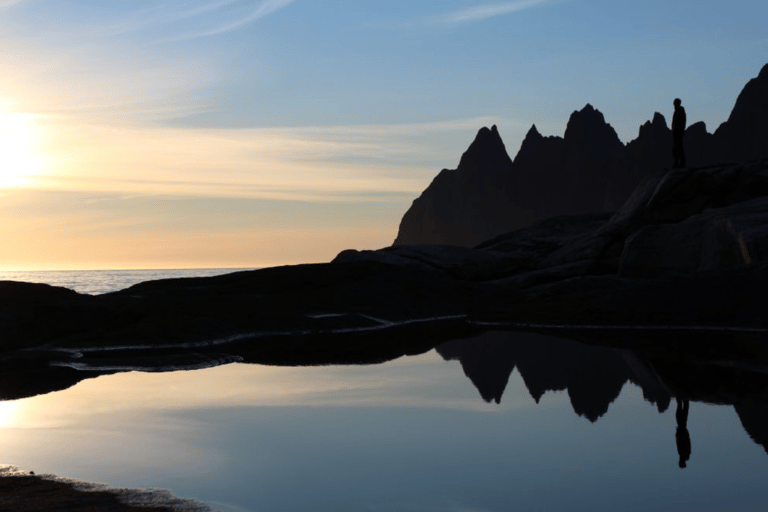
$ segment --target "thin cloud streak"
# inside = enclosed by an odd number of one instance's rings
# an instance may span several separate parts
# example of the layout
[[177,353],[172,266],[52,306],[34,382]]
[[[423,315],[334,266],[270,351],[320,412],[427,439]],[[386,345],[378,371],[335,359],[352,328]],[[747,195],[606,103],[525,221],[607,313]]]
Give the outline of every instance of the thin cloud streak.
[[2,9],[7,8],[19,3],[26,1],[27,0],[0,0],[0,9]]
[[509,14],[552,2],[554,0],[524,0],[499,4],[483,5],[428,18],[426,20],[432,24],[446,25],[450,26],[480,21],[494,17]]
[[239,19],[219,26],[215,28],[194,33],[159,40],[158,43],[174,42],[212,36],[228,32],[235,30],[260,19],[295,2],[295,0],[265,0],[256,10],[245,16]]
[[214,11],[223,7],[239,2],[241,0],[219,0],[221,1],[207,3],[197,7],[190,9],[175,16],[174,19],[181,19],[196,16],[207,12]]
[[495,4],[487,4],[442,14],[421,17],[393,24],[385,23],[375,23],[365,24],[362,28],[395,28],[436,27],[452,27],[482,21],[494,17],[510,14],[543,5],[558,2],[564,0],[518,0],[518,1]]
[[[518,125],[518,121],[487,117],[413,124],[239,129],[213,129],[72,124],[65,119],[48,118],[41,126],[42,153],[51,157],[48,170],[35,176],[28,188],[59,190],[117,191],[133,193],[195,195],[378,203],[396,202],[423,189],[436,170],[452,163],[456,155],[445,161],[443,138],[465,133],[467,141],[480,126],[493,124]],[[64,123],[68,131],[59,129]]]
[[177,10],[177,4],[162,4],[133,11],[129,17],[118,22],[96,28],[89,34],[93,37],[111,37],[117,34],[137,33],[151,28],[176,22],[218,10],[229,5],[240,2],[242,0],[222,0],[215,2],[210,2],[184,10]]

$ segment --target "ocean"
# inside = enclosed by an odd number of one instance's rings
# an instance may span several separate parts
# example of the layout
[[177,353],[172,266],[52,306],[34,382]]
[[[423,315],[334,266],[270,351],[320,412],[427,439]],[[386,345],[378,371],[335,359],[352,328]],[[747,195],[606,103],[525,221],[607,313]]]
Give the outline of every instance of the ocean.
[[132,270],[74,270],[56,271],[52,270],[40,271],[0,271],[0,281],[9,280],[36,283],[41,283],[68,288],[81,293],[96,295],[117,291],[145,281],[173,278],[192,277],[208,277],[246,270],[255,270],[255,268],[203,268],[201,269],[154,269]]

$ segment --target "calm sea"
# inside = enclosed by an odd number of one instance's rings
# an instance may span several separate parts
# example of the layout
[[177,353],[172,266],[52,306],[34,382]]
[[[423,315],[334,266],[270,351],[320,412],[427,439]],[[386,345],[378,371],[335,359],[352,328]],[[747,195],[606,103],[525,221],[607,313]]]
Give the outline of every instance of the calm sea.
[[7,280],[49,284],[68,288],[81,293],[92,294],[101,294],[120,290],[144,281],[172,278],[193,277],[206,277],[225,274],[233,272],[253,269],[247,268],[207,268],[203,269],[156,269],[134,270],[79,270],[57,271],[0,271],[0,281]]

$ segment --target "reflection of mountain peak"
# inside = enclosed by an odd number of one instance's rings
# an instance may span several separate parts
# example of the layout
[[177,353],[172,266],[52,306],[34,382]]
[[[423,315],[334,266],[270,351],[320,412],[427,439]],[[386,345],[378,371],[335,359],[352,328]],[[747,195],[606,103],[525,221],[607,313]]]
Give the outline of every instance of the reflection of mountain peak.
[[615,350],[583,345],[576,342],[529,333],[493,332],[471,339],[451,341],[438,346],[437,350],[445,360],[459,360],[466,374],[477,388],[484,400],[499,403],[511,373],[516,365],[530,394],[537,403],[547,391],[567,390],[575,412],[595,421],[607,411],[608,407],[618,396],[629,375],[626,365]]
[[445,360],[458,360],[462,366],[465,374],[472,382],[478,390],[482,398],[487,402],[495,401],[500,404],[502,396],[515,365],[514,356],[507,341],[507,333],[492,332],[481,335],[475,338],[449,341],[438,346],[436,350]]
[[[668,409],[673,396],[679,399],[733,405],[747,434],[768,453],[768,378],[765,374],[716,365],[697,364],[675,359],[647,358],[632,351],[607,348],[554,337],[522,332],[491,332],[474,338],[450,341],[435,348],[445,360],[458,360],[484,400],[500,402],[512,371],[517,368],[531,396],[537,403],[547,391],[567,391],[574,411],[593,422],[605,414],[628,380],[641,388],[645,400],[656,405],[660,414]],[[654,339],[656,345],[664,335],[657,332]],[[637,343],[643,345],[643,339],[638,338]]]
[[594,347],[567,340],[532,334],[526,334],[526,341],[518,348],[517,367],[529,391],[537,402],[546,391],[567,390],[574,412],[594,422],[607,411],[609,406],[618,396],[624,384],[629,378],[629,372],[621,357],[615,350],[599,347]]

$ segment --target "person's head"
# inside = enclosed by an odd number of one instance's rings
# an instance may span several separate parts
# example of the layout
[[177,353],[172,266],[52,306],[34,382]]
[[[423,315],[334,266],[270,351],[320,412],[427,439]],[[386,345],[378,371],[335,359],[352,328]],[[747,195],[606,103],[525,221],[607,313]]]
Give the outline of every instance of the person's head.
[[676,98],[673,102],[673,103],[675,107],[679,107],[681,104],[681,100],[678,98]]

